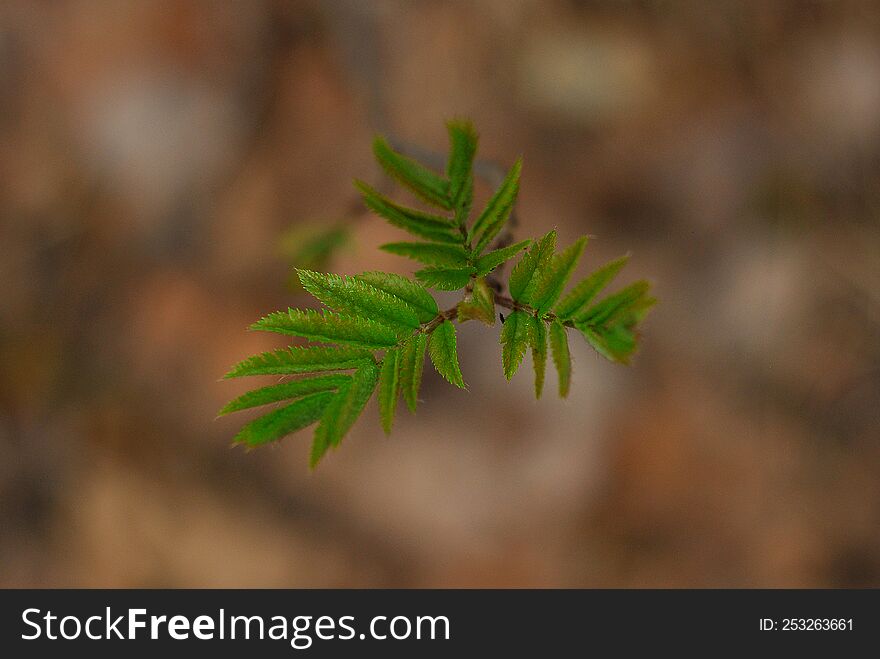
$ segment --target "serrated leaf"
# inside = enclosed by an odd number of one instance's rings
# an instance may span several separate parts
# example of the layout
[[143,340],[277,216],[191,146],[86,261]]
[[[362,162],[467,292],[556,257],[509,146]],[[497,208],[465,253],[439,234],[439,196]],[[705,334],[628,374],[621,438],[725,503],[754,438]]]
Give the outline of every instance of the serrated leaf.
[[614,294],[607,297],[586,311],[574,318],[576,323],[598,325],[613,322],[618,315],[624,313],[628,307],[637,301],[649,291],[650,285],[647,281],[641,280],[628,286]]
[[627,254],[612,261],[599,268],[577,284],[556,306],[554,310],[557,316],[563,319],[568,319],[574,317],[583,312],[596,295],[611,282],[628,261],[629,255]]
[[460,267],[468,265],[468,254],[465,248],[460,245],[410,242],[398,242],[381,245],[380,249],[396,255],[403,256],[430,265]]
[[514,310],[505,320],[502,327],[500,338],[502,346],[502,363],[505,376],[509,381],[518,369],[521,363],[529,343],[530,314],[522,310]]
[[402,155],[393,149],[383,137],[377,137],[373,144],[373,150],[375,157],[386,173],[408,188],[425,201],[446,210],[452,210],[453,206],[449,198],[449,182],[439,175],[412,159]]
[[419,270],[415,272],[416,278],[424,284],[429,287],[440,290],[458,290],[466,287],[475,272],[474,267],[451,268],[431,267]]
[[473,198],[474,183],[472,170],[474,157],[477,149],[478,137],[470,121],[449,121],[447,125],[450,142],[450,154],[447,164],[447,177],[449,181],[449,196],[456,214],[456,220],[461,226],[465,225],[469,213]]
[[474,265],[479,276],[486,275],[501,264],[512,258],[530,244],[531,240],[526,240],[515,244],[489,252],[478,258]]
[[445,320],[437,326],[431,334],[429,340],[429,352],[431,360],[439,374],[456,387],[466,388],[463,380],[458,361],[456,341],[456,331],[452,322]]
[[565,327],[558,320],[554,320],[550,325],[550,344],[552,356],[558,374],[559,390],[560,397],[564,398],[568,396],[571,379],[571,360],[568,343],[568,339]]
[[602,327],[594,327],[584,324],[576,323],[575,327],[581,331],[590,345],[600,354],[611,361],[628,365],[631,355],[635,352],[637,346],[635,337],[631,330],[619,325],[608,328]]
[[545,378],[547,351],[547,334],[546,327],[543,320],[532,317],[530,340],[532,358],[535,375],[535,390],[536,398],[540,399],[543,389]]
[[338,390],[324,410],[314,436],[310,461],[310,465],[313,469],[330,446],[337,446],[357,420],[375,390],[379,375],[379,370],[374,360],[363,363],[354,373],[349,381]]
[[521,157],[514,164],[497,190],[489,201],[469,232],[469,242],[477,241],[473,251],[479,255],[485,248],[500,231],[509,218],[515,203],[518,191],[522,162]]
[[458,229],[454,227],[448,219],[398,205],[381,194],[362,181],[355,181],[355,186],[361,191],[363,199],[368,208],[394,225],[416,236],[440,243],[461,243],[462,235]]
[[376,288],[401,299],[415,310],[421,323],[428,322],[438,315],[439,309],[432,295],[419,283],[397,274],[374,271],[361,273],[355,277]]
[[344,370],[358,367],[365,360],[373,360],[372,351],[353,347],[336,347],[308,346],[306,347],[291,347],[263,353],[248,358],[235,365],[223,378],[229,378],[258,375],[280,375],[339,370]]
[[387,435],[391,432],[397,404],[399,391],[399,364],[400,352],[396,348],[386,352],[383,360],[379,378],[379,390],[378,397],[382,427]]
[[372,348],[382,348],[396,345],[398,341],[398,333],[389,326],[363,317],[340,314],[325,310],[301,309],[290,309],[286,312],[273,312],[251,325],[251,329],[278,333],[302,337],[311,340],[354,345]]
[[401,347],[401,351],[399,359],[399,385],[405,401],[411,412],[415,412],[417,405],[419,392],[421,384],[427,344],[427,335],[423,333],[418,333]]
[[535,243],[512,270],[509,280],[508,286],[512,299],[527,304],[531,302],[535,291],[541,280],[544,272],[554,254],[557,234],[555,230],[551,230]]
[[222,416],[227,414],[268,404],[324,391],[333,391],[347,382],[350,376],[340,374],[314,377],[287,382],[265,387],[250,391],[231,401],[219,411],[218,416]]
[[319,420],[335,396],[334,392],[321,392],[309,395],[299,399],[290,404],[273,411],[254,420],[244,426],[235,437],[234,442],[245,444],[250,447],[262,445],[304,428]]
[[558,299],[578,263],[587,241],[587,237],[582,237],[560,253],[553,257],[545,270],[537,287],[533,300],[533,304],[540,315],[546,313]]
[[489,325],[495,324],[495,312],[494,293],[483,278],[479,278],[474,281],[473,288],[458,305],[458,321],[462,322],[473,319],[479,320]]
[[374,287],[354,277],[342,277],[336,274],[320,273],[301,269],[296,271],[304,288],[327,306],[342,312],[347,312],[377,320],[393,327],[416,329],[420,324],[416,311],[403,300]]

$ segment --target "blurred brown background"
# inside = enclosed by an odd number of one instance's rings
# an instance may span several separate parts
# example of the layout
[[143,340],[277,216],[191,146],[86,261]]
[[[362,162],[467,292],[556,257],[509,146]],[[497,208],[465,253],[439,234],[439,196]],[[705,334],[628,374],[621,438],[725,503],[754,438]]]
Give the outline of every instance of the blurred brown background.
[[[880,9],[876,2],[452,1],[312,2],[4,2],[0,20],[0,586],[880,586]],[[621,283],[647,275],[662,302],[646,322],[642,351],[630,369],[606,363],[573,336],[574,382],[570,400],[533,400],[529,365],[508,385],[502,377],[496,327],[465,325],[460,340],[467,394],[427,373],[419,415],[400,414],[392,438],[382,436],[374,402],[342,446],[311,475],[306,467],[310,432],[287,438],[278,447],[246,453],[228,446],[244,417],[214,419],[220,406],[252,383],[217,380],[231,364],[255,351],[281,346],[280,337],[245,332],[247,325],[267,311],[308,302],[286,286],[291,267],[281,243],[290,229],[349,221],[352,235],[325,267],[348,273],[374,268],[411,273],[411,263],[375,250],[401,233],[352,209],[352,177],[381,181],[368,147],[375,130],[437,152],[445,149],[445,118],[471,116],[481,133],[481,155],[504,165],[524,154],[520,237],[531,237],[558,226],[562,243],[593,233],[581,273],[629,249],[635,255]]]

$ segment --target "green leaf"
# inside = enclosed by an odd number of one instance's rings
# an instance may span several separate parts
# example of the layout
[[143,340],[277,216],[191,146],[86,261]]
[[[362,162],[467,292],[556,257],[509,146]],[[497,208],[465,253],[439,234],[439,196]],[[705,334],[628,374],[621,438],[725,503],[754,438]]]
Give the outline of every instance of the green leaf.
[[576,322],[575,327],[582,332],[589,343],[600,354],[611,361],[628,365],[631,355],[636,351],[636,340],[631,330],[619,325],[608,328],[600,327],[594,327]]
[[288,405],[284,406],[254,420],[244,426],[235,437],[234,441],[252,447],[258,446],[275,440],[306,427],[319,419],[334,398],[335,394],[331,392],[320,392],[305,396]]
[[618,323],[623,326],[630,329],[642,321],[651,309],[657,302],[655,298],[645,295],[637,300],[626,308],[626,310],[618,315]]
[[536,398],[540,399],[543,389],[545,378],[547,351],[547,333],[545,324],[542,320],[532,317],[530,339],[532,358],[535,375],[535,390]]
[[641,280],[623,289],[599,302],[591,308],[574,318],[575,323],[594,325],[600,325],[613,322],[618,315],[623,314],[631,305],[635,303],[650,290],[650,285],[646,280]]
[[452,210],[453,206],[449,198],[449,182],[439,175],[413,160],[396,152],[383,137],[377,137],[373,144],[373,150],[375,157],[386,173],[408,188],[425,201],[446,210]]
[[246,359],[234,366],[223,378],[230,378],[257,375],[281,375],[323,371],[344,370],[358,367],[363,361],[373,359],[372,351],[351,347],[335,347],[309,346],[307,347],[291,347],[263,353]]
[[379,390],[378,397],[382,427],[387,435],[391,432],[397,404],[399,391],[399,368],[400,352],[396,348],[386,352],[383,360],[379,378]]
[[429,287],[440,290],[457,290],[466,287],[475,271],[474,267],[446,268],[431,267],[419,270],[415,272],[416,278],[424,284]]
[[477,149],[478,137],[470,121],[449,121],[447,125],[450,142],[450,154],[447,164],[447,177],[449,181],[449,194],[459,225],[464,226],[472,204],[474,185],[473,174],[472,170],[474,157]]
[[311,309],[290,309],[286,312],[274,312],[251,325],[251,329],[304,337],[310,340],[347,344],[373,348],[379,348],[393,346],[398,342],[398,334],[391,327],[363,317],[340,314],[325,310],[319,311]]
[[243,410],[261,406],[278,401],[287,400],[314,393],[334,390],[348,381],[350,376],[340,374],[314,377],[287,382],[265,387],[250,391],[235,399],[222,408],[218,414],[220,416]]
[[459,243],[463,240],[461,233],[448,219],[401,206],[388,199],[362,181],[355,181],[355,186],[361,191],[364,201],[368,208],[394,225],[419,237],[442,243]]
[[530,323],[530,315],[522,310],[514,310],[505,320],[503,324],[500,339],[502,346],[502,363],[505,376],[509,382],[518,369],[529,344]]
[[461,267],[468,265],[468,254],[464,247],[460,245],[425,243],[411,242],[399,242],[382,245],[380,249],[396,255],[402,256],[431,265]]
[[596,295],[611,282],[628,261],[629,255],[627,254],[608,263],[598,269],[580,282],[555,306],[555,314],[562,319],[568,319],[576,316],[583,312]]
[[489,201],[469,232],[469,242],[477,241],[474,250],[477,254],[481,253],[506,223],[512,211],[517,196],[522,163],[521,157],[515,162],[502,183]]
[[296,271],[304,288],[324,304],[339,311],[345,311],[377,320],[393,327],[416,329],[420,324],[416,311],[401,299],[385,292],[353,277],[342,277],[336,274],[320,273],[301,269]]
[[372,286],[389,294],[401,299],[415,310],[421,323],[428,322],[438,315],[439,309],[433,297],[421,284],[410,279],[397,274],[374,271],[357,274],[356,279],[363,281]]
[[459,322],[463,322],[467,320],[474,319],[479,320],[489,325],[495,324],[495,312],[494,293],[483,278],[477,278],[474,282],[473,290],[465,296],[458,306],[458,318]]
[[456,331],[452,322],[445,320],[436,327],[429,337],[429,353],[436,370],[448,381],[455,386],[461,388],[466,388],[463,379],[459,366],[456,344]]
[[428,336],[424,333],[418,333],[401,347],[401,353],[399,359],[399,375],[400,387],[404,398],[411,412],[415,412],[422,378]]
[[310,461],[310,465],[313,469],[330,446],[337,446],[359,417],[376,387],[379,374],[379,370],[375,362],[371,360],[363,363],[354,373],[349,382],[340,388],[324,410],[314,436]]
[[482,276],[487,274],[498,266],[511,258],[527,247],[531,241],[526,240],[515,244],[489,252],[478,259],[474,264],[478,275]]
[[550,342],[552,357],[558,373],[559,391],[560,397],[565,398],[569,393],[571,378],[571,361],[566,330],[560,321],[554,320],[550,325]]
[[587,237],[582,237],[560,253],[554,256],[545,270],[534,297],[534,305],[541,316],[551,308],[558,298],[572,274],[579,260],[587,241]]
[[557,233],[552,230],[535,243],[514,268],[511,273],[508,286],[512,299],[527,304],[531,302],[535,291],[540,282],[544,272],[551,260],[555,250]]

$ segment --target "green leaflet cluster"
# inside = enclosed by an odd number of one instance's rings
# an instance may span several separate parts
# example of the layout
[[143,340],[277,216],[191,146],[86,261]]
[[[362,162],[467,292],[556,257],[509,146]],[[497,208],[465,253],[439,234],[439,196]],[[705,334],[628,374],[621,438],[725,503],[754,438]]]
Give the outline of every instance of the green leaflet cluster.
[[[354,182],[369,209],[419,240],[382,245],[383,250],[418,261],[427,266],[416,272],[416,280],[386,272],[368,272],[349,277],[297,268],[298,284],[325,306],[321,309],[291,309],[271,313],[252,324],[252,329],[299,337],[311,342],[249,357],[233,367],[225,377],[273,375],[291,379],[250,391],[230,402],[220,411],[222,415],[272,404],[277,407],[246,424],[234,440],[249,447],[259,446],[315,424],[310,463],[313,468],[329,449],[337,446],[357,420],[372,396],[376,393],[383,429],[390,433],[400,397],[413,413],[416,409],[426,354],[439,374],[456,387],[465,388],[457,353],[456,321],[478,320],[493,326],[498,305],[511,310],[501,329],[503,371],[509,380],[517,371],[527,350],[531,350],[537,397],[543,392],[548,351],[558,372],[560,396],[569,394],[571,367],[567,329],[576,328],[603,357],[626,364],[637,346],[637,325],[655,302],[642,280],[596,302],[596,298],[622,268],[628,257],[612,261],[576,284],[564,297],[563,293],[587,243],[584,237],[557,254],[555,230],[536,241],[528,240],[509,245],[499,237],[512,213],[518,194],[521,160],[516,161],[483,209],[471,220],[474,190],[473,164],[478,140],[472,125],[464,120],[447,123],[451,151],[443,175],[397,152],[384,138],[376,138],[372,149],[382,169],[435,211],[429,212],[396,203],[361,181]],[[464,291],[460,302],[442,312],[427,288]],[[510,297],[503,295],[496,268],[526,250],[507,282]]]
[[527,349],[531,348],[535,375],[535,396],[540,398],[544,384],[548,337],[553,361],[558,372],[560,396],[567,397],[570,388],[571,360],[568,344],[567,328],[572,327],[580,331],[595,350],[611,361],[627,364],[637,347],[637,326],[657,300],[649,295],[650,284],[644,280],[636,282],[597,302],[595,298],[609,284],[628,261],[628,255],[613,260],[577,283],[564,297],[560,298],[577,265],[587,243],[587,237],[582,237],[561,252],[556,252],[556,231],[550,231],[533,245],[512,270],[508,283],[514,309],[505,322],[501,333],[502,361],[505,375],[509,381],[517,370]]

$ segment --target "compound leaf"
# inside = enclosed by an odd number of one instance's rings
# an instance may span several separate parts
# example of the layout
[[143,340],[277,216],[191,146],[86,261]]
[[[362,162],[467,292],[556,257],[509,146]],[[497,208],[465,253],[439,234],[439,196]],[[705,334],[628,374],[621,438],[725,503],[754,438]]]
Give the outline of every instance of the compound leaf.
[[476,240],[474,253],[480,254],[491,241],[500,231],[509,218],[516,200],[522,163],[521,157],[514,164],[499,187],[489,201],[469,232],[469,242]]
[[373,152],[378,162],[389,175],[425,201],[446,210],[452,210],[453,206],[449,198],[449,182],[439,175],[412,159],[402,155],[393,149],[384,137],[377,137],[373,144]]
[[456,341],[456,331],[452,322],[445,320],[436,327],[429,337],[429,352],[431,360],[439,374],[456,387],[466,388],[463,379],[458,360]]
[[650,284],[644,280],[640,280],[609,296],[599,302],[590,309],[573,318],[576,324],[600,325],[612,322],[645,295],[650,288]]
[[554,320],[550,325],[550,342],[552,357],[558,374],[559,390],[560,397],[564,398],[568,396],[571,379],[571,361],[566,330],[560,321]]
[[523,358],[529,343],[530,326],[532,317],[526,312],[522,310],[515,310],[504,321],[500,337],[500,341],[502,345],[502,363],[505,376],[509,381],[517,370]]
[[337,347],[308,346],[304,347],[290,347],[256,355],[239,362],[223,378],[229,378],[258,375],[282,375],[325,371],[344,370],[358,367],[364,361],[373,359],[372,352],[365,349],[350,347]]

